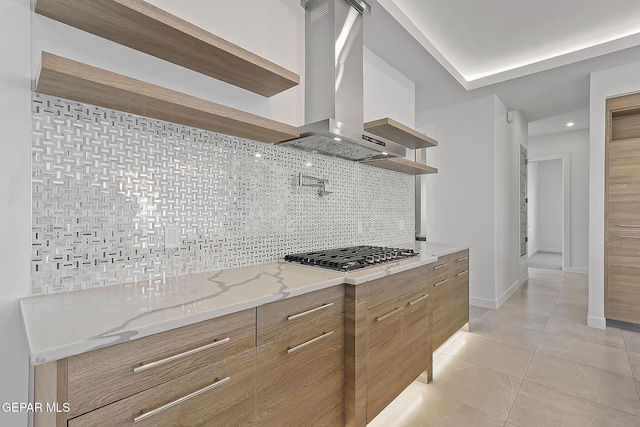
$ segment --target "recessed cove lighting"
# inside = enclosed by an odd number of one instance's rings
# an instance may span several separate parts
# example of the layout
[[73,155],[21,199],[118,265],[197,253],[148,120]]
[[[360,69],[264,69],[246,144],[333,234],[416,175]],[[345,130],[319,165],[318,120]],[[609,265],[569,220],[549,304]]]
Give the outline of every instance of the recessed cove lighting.
[[568,127],[570,127],[574,126],[574,122],[570,122],[566,123],[567,128]]
[[386,152],[381,152],[381,154],[385,156],[389,154]]

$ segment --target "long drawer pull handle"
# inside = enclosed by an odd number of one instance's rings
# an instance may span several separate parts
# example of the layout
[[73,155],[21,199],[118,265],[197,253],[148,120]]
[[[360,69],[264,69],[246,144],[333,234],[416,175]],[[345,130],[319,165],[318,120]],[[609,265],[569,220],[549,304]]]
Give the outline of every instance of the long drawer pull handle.
[[458,258],[456,261],[458,262],[466,260],[470,257],[466,256],[463,256],[465,257]]
[[424,300],[426,300],[429,296],[429,294],[426,294],[413,301],[409,302],[409,305],[412,306],[419,303]]
[[619,236],[619,238],[628,239],[640,239],[640,236]]
[[403,307],[399,307],[388,313],[382,316],[375,318],[376,321],[382,321],[402,311]]
[[437,270],[444,267],[448,265],[448,261],[447,263],[444,263],[434,267],[434,270]]
[[456,277],[466,274],[470,271],[469,270],[465,270],[461,272],[456,274]]
[[227,377],[218,381],[217,381],[212,384],[183,397],[168,403],[164,405],[143,414],[133,419],[134,423],[137,423],[144,420],[165,410],[182,403],[189,399],[208,391],[225,383],[230,381],[230,377]]
[[618,226],[620,227],[627,228],[640,228],[640,225],[623,224],[619,224]]
[[334,303],[326,303],[321,306],[314,308],[298,314],[292,315],[287,316],[287,320],[294,320],[296,319],[315,312],[328,308],[334,305]]
[[322,334],[319,336],[303,343],[291,348],[286,349],[288,354],[289,354],[294,352],[309,345],[321,340],[333,334],[334,332],[335,331],[331,331]]
[[188,351],[178,354],[159,360],[138,366],[133,369],[133,372],[136,373],[144,371],[158,366],[205,350],[216,347],[223,344],[230,342],[230,338],[228,336],[227,338],[220,340],[215,341],[211,343]]
[[447,282],[448,280],[449,279],[445,279],[439,282],[434,285],[436,287],[441,285]]

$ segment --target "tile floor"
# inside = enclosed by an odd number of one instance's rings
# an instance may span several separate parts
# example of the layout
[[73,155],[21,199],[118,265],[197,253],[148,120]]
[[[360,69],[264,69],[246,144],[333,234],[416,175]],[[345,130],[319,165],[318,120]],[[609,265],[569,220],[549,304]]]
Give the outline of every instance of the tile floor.
[[587,276],[547,270],[530,269],[528,283],[523,285],[497,311],[470,306],[470,333],[460,332],[434,354],[434,380],[428,385],[415,381],[368,426],[381,427],[446,426],[476,427],[491,426],[530,426],[597,427],[640,426],[640,333],[608,327],[605,331],[586,327],[588,293]]

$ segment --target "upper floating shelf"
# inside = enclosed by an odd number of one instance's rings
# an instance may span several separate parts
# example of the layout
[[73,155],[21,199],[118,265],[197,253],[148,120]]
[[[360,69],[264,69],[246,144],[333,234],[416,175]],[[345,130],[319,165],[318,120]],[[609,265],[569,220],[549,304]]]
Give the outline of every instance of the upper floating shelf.
[[299,84],[300,76],[249,51],[233,44],[190,23],[142,0],[36,0],[34,12],[121,44],[248,90],[269,97]]
[[41,68],[36,87],[36,91],[41,93],[176,123],[249,139],[270,143],[285,141],[299,136],[298,128],[266,118],[238,110],[109,71],[48,53],[43,52]]
[[407,174],[414,175],[434,174],[438,172],[438,169],[427,165],[416,162],[403,158],[390,158],[390,159],[371,161],[362,163],[372,166],[395,171]]
[[364,124],[364,130],[400,144],[411,149],[416,149],[433,147],[438,145],[437,141],[409,127],[390,118],[385,118],[369,122]]

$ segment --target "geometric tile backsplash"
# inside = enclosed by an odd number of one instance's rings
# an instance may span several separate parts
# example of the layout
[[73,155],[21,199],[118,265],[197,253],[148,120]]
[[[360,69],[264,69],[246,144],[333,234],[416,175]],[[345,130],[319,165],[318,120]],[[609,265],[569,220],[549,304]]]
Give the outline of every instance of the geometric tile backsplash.
[[[361,244],[391,245],[414,241],[414,177],[349,161],[234,137],[34,93],[32,131],[32,250],[31,293],[35,295],[111,285],[273,261],[289,253]],[[328,180],[325,189],[333,193],[320,198],[314,188],[297,186],[299,172]],[[164,226],[178,227],[180,242],[178,248],[165,248]]]

